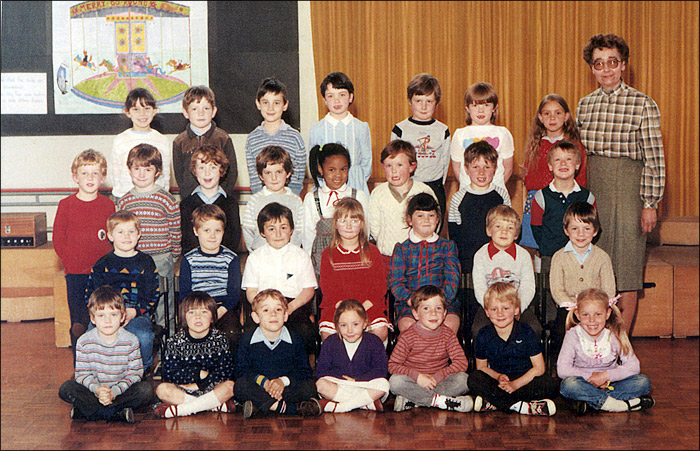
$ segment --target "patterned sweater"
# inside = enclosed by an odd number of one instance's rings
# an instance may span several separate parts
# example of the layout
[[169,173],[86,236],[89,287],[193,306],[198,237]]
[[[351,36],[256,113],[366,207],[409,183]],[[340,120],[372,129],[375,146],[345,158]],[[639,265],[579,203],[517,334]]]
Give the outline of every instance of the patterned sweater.
[[141,237],[138,243],[138,249],[150,255],[158,255],[172,253],[173,261],[180,257],[181,251],[180,209],[178,203],[172,195],[158,187],[148,192],[138,192],[133,189],[117,201],[117,209],[130,211],[141,220]]
[[407,375],[416,381],[420,373],[431,374],[438,383],[445,379],[448,375],[466,371],[468,365],[464,351],[460,345],[456,335],[451,329],[443,324],[435,331],[428,330],[416,322],[399,335],[398,341],[391,354],[388,365],[388,369],[391,374],[400,374]]
[[237,255],[232,251],[221,245],[218,254],[208,254],[202,251],[199,247],[187,253],[181,262],[179,281],[180,295],[182,299],[193,291],[204,291],[214,298],[218,306],[222,306],[229,310],[235,309],[239,302],[241,287],[241,280],[240,263]]
[[[196,383],[200,391],[204,393],[211,391],[215,386],[227,380],[231,380],[233,373],[233,356],[229,347],[229,341],[224,333],[216,329],[211,329],[205,337],[198,339],[191,337],[187,329],[182,329],[167,341],[163,356],[162,371],[162,381],[181,385]],[[204,379],[199,376],[202,369],[208,373]]]
[[138,338],[132,333],[123,328],[119,328],[115,343],[106,343],[100,336],[96,327],[82,334],[76,343],[75,380],[86,387],[94,394],[100,385],[107,385],[115,396],[122,394],[133,384],[141,380],[144,372]]

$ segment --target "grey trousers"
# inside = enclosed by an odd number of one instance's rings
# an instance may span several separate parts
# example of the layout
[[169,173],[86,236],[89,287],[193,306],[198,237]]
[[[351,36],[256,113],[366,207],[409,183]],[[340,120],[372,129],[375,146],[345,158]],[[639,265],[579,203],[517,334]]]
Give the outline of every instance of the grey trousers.
[[419,406],[430,407],[433,398],[435,394],[443,395],[451,397],[461,396],[467,393],[469,389],[467,383],[468,377],[467,373],[459,372],[448,376],[438,384],[433,390],[429,390],[421,386],[413,379],[407,375],[394,374],[389,378],[391,392],[396,395],[400,395]]

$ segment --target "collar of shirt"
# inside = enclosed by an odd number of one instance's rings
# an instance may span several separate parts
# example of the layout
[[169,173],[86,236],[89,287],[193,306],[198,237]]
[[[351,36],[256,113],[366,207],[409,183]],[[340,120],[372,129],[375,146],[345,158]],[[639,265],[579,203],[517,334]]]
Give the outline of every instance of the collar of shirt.
[[212,120],[211,125],[211,126],[205,133],[201,134],[197,132],[193,129],[191,124],[190,123],[186,129],[188,133],[188,138],[193,138],[199,136],[209,137],[213,134],[215,129],[216,129],[216,123]]
[[271,246],[267,243],[262,247],[259,249],[266,249],[268,253],[274,254],[275,258],[283,258],[282,255],[286,253],[290,248],[291,241],[284,246],[281,248],[277,249]]
[[158,185],[153,185],[155,186],[151,189],[147,191],[137,191],[136,188],[132,188],[129,192],[129,194],[133,195],[135,197],[146,197],[151,195],[157,192],[157,191],[162,188]]
[[628,87],[625,83],[623,79],[621,79],[621,81],[620,85],[611,91],[607,92],[601,87],[599,88],[602,95],[604,95],[608,97],[615,96],[619,95],[622,91],[622,90],[626,90]]
[[466,191],[472,194],[477,195],[482,195],[487,194],[495,189],[495,185],[491,182],[487,189],[479,191],[475,190],[471,187],[471,183],[465,184]]
[[541,138],[548,141],[553,144],[560,140],[564,139],[564,135],[562,134],[554,138],[550,138],[549,136],[545,135]]
[[344,255],[355,254],[359,254],[360,252],[360,246],[359,246],[353,250],[348,250],[343,247],[339,244],[337,244],[336,248],[340,253]]
[[[290,127],[282,118],[280,124],[280,125],[276,133],[280,131],[285,131],[289,129]],[[265,122],[264,120],[260,123],[259,127],[267,133],[267,131],[263,128]]]
[[217,200],[220,195],[226,197],[226,193],[220,185],[219,185],[216,193],[210,198],[206,196],[203,192],[199,184],[192,192],[197,194],[205,204],[213,204]]
[[353,118],[353,115],[348,111],[346,116],[341,120],[340,121],[332,117],[330,113],[326,113],[328,114],[324,117],[333,127],[337,126],[337,124],[342,122],[345,126],[349,125]]
[[409,184],[409,188],[404,195],[400,194],[396,189],[391,183],[387,182],[388,187],[390,192],[397,202],[401,203],[408,196],[411,191],[413,184],[413,179],[414,178],[410,177],[407,182]]
[[420,243],[421,241],[425,241],[429,243],[433,243],[437,241],[439,237],[438,233],[433,232],[432,236],[426,239],[422,239],[420,238],[415,234],[413,229],[411,228],[409,231],[409,239],[414,243]]
[[572,244],[570,240],[569,240],[563,249],[563,252],[571,252],[576,258],[580,264],[583,264],[586,259],[590,254],[592,251],[592,243],[589,243],[588,247],[585,253],[582,255],[575,251]]
[[[324,184],[319,187],[322,193],[326,196],[326,200],[325,204],[326,206],[333,205],[340,199],[340,193],[344,194],[348,189],[347,183],[344,183],[339,189],[335,190],[330,189]],[[335,199],[332,198],[335,197]]]
[[433,124],[437,120],[434,118],[432,118],[427,121],[421,121],[414,119],[412,118],[414,117],[409,117],[408,120],[410,122],[417,125],[421,125],[424,126]]
[[[502,251],[496,247],[493,243],[493,241],[489,241],[487,249],[489,258],[493,259],[493,258],[498,252]],[[517,251],[515,243],[512,243],[508,248],[503,251],[510,255],[515,261],[517,256]]]
[[263,186],[262,190],[263,196],[267,196],[277,194],[287,194],[292,191],[287,187],[285,186],[280,192],[276,193],[271,192],[266,186]]
[[[577,192],[582,190],[574,178],[573,183],[574,181],[574,187],[571,192]],[[561,192],[557,190],[554,184],[554,179],[551,183],[550,181],[549,187],[552,192],[561,193]]]
[[264,335],[259,325],[251,337],[250,345],[260,342],[263,342],[270,350],[274,350],[279,343],[283,341],[287,343],[292,344],[292,340],[288,330],[285,325],[281,328],[280,334],[274,342],[270,342]]

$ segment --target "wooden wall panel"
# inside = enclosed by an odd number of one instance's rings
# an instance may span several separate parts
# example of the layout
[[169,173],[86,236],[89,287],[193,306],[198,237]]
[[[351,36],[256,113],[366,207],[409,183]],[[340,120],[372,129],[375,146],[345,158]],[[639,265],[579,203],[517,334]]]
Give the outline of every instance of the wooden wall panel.
[[[516,146],[516,166],[522,163],[522,150],[537,105],[544,95],[555,91],[565,97],[573,111],[581,97],[598,88],[594,78],[581,56],[583,48],[592,34],[613,32],[624,37],[630,46],[631,54],[625,81],[653,98],[661,110],[667,169],[666,193],[659,213],[663,216],[695,216],[700,214],[698,203],[700,159],[698,149],[700,142],[698,93],[700,89],[698,2],[585,2],[316,2],[311,2],[313,40],[317,87],[328,72],[343,71],[353,80],[356,92],[351,112],[370,125],[373,151],[373,179],[382,180],[384,176],[378,155],[389,139],[391,127],[411,113],[406,100],[406,84],[418,72],[429,72],[440,80],[443,98],[435,117],[447,124],[452,132],[465,125],[463,95],[469,85],[478,81],[490,82],[499,93],[499,125],[506,125],[513,135]],[[326,109],[319,94],[319,113],[325,115]]]

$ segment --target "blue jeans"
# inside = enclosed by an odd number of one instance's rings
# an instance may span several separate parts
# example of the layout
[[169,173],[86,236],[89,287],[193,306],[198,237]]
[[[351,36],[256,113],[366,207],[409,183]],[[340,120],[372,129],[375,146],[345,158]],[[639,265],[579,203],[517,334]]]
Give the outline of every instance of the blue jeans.
[[[152,323],[148,316],[143,315],[133,318],[124,328],[124,329],[136,335],[139,341],[142,360],[144,368],[144,372],[150,367],[153,362],[153,343],[155,336],[152,330]],[[96,326],[91,322],[87,330],[91,330]]]
[[616,382],[609,383],[615,389],[600,389],[595,386],[582,377],[578,376],[571,376],[566,378],[561,382],[560,391],[563,396],[570,399],[584,401],[596,410],[600,410],[608,397],[609,396],[619,400],[628,400],[648,394],[651,389],[651,383],[648,377],[642,374],[638,374]]

